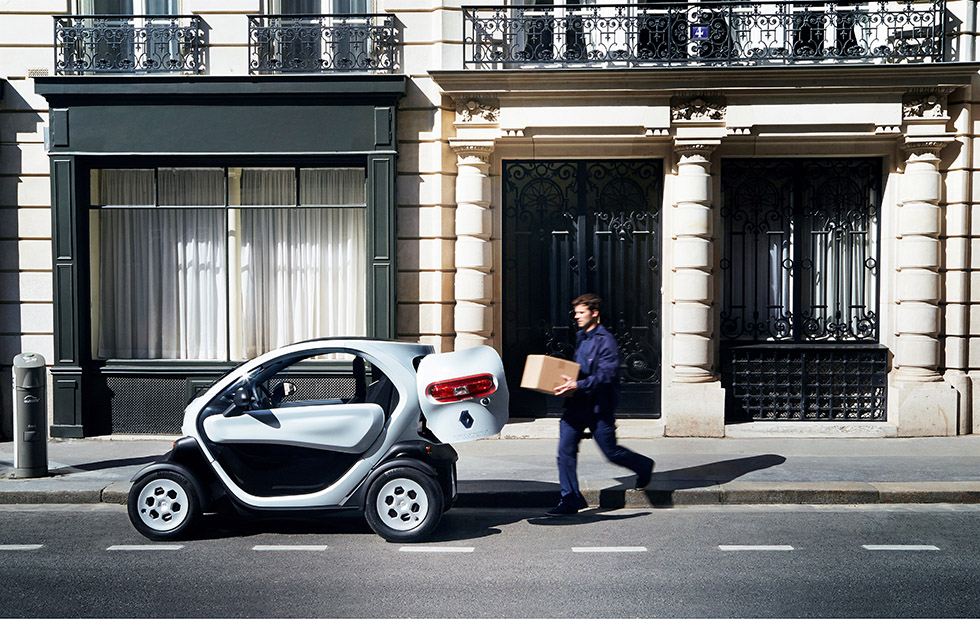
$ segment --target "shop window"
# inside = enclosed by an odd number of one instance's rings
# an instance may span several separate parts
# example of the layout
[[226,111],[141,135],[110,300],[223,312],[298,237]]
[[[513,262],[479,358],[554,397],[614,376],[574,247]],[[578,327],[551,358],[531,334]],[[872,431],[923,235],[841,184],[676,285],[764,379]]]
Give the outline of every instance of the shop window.
[[157,168],[133,170],[92,170],[91,236],[93,356],[104,359],[176,359],[221,360],[249,358],[288,343],[326,336],[362,336],[367,334],[367,224],[363,168]]

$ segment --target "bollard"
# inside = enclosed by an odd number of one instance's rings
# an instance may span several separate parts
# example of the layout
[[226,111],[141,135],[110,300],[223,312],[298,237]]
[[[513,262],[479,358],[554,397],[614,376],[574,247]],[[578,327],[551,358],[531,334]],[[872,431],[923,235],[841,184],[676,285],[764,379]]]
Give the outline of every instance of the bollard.
[[16,355],[13,360],[13,369],[14,417],[13,421],[14,441],[14,476],[22,478],[31,477],[40,477],[48,475],[47,449],[46,378],[45,361],[41,355],[27,352]]

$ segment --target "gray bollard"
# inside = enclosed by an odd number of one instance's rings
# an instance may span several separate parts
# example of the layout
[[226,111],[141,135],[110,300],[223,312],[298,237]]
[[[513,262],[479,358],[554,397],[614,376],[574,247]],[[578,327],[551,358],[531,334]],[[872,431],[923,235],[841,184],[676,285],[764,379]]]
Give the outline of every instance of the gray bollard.
[[13,427],[15,447],[14,454],[14,476],[21,478],[48,476],[47,448],[46,377],[45,360],[41,355],[27,352],[16,355],[13,360],[13,374],[14,412]]

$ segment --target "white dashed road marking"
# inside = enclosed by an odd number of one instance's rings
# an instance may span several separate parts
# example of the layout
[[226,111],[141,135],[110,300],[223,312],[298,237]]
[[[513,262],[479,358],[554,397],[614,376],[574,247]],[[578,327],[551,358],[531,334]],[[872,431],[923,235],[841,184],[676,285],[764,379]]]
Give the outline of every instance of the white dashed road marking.
[[867,550],[876,551],[937,551],[941,549],[936,546],[932,545],[863,545],[862,547]]
[[315,552],[327,550],[328,546],[324,545],[257,545],[253,547],[253,551],[306,551]]
[[722,551],[790,551],[794,550],[794,547],[790,545],[719,545],[718,548]]
[[182,549],[184,545],[171,545],[158,544],[154,545],[114,545],[107,548],[106,551],[174,551]]
[[0,551],[26,551],[37,550],[43,547],[43,544],[9,544],[7,545],[0,545]]
[[603,547],[573,547],[572,551],[576,553],[621,553],[646,552],[647,548],[642,546],[626,547]]
[[419,546],[403,546],[399,548],[400,552],[431,553],[470,553],[474,551],[474,547],[469,547]]

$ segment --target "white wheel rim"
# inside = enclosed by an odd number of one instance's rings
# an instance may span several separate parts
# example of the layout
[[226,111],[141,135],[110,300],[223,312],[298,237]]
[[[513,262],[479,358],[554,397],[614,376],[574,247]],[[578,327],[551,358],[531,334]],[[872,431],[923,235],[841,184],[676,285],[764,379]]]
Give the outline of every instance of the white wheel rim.
[[420,526],[427,516],[429,509],[429,502],[426,492],[419,483],[407,478],[397,478],[387,482],[381,489],[377,496],[376,505],[376,512],[382,521],[388,528],[398,531],[408,531]]
[[181,525],[187,518],[189,514],[189,506],[188,495],[181,485],[169,479],[154,479],[144,486],[139,495],[137,504],[140,518],[145,525],[155,531],[162,532],[172,531]]

